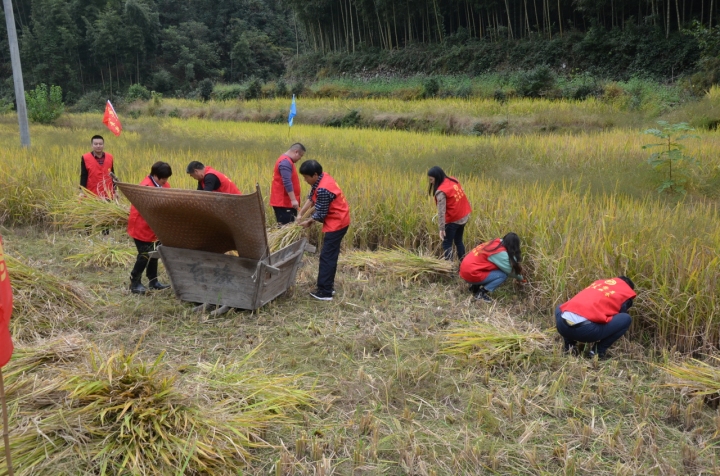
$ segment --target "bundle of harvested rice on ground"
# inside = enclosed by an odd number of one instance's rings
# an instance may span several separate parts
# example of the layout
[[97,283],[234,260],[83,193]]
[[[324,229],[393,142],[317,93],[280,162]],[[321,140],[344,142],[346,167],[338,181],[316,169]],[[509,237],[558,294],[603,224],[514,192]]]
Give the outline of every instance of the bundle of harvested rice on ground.
[[48,302],[76,308],[90,309],[86,302],[79,288],[65,279],[56,276],[48,272],[42,271],[40,265],[26,264],[26,261],[6,254],[5,258],[11,279],[15,296],[15,309],[21,308],[38,310],[43,309]]
[[271,252],[277,251],[297,241],[307,234],[307,230],[295,223],[289,224],[268,230],[268,245]]
[[[290,382],[284,377],[276,381],[268,374],[258,389],[251,380],[238,375],[230,379],[248,382],[247,394],[238,395],[233,391],[222,394],[197,382],[192,386],[193,394],[187,392],[191,385],[177,383],[179,375],[162,364],[162,354],[152,363],[142,362],[136,355],[118,352],[104,357],[92,352],[73,366],[56,367],[50,380],[37,382],[42,392],[33,392],[25,398],[19,394],[12,419],[18,423],[10,437],[15,466],[22,469],[22,474],[74,474],[78,467],[91,474],[241,474],[252,448],[268,445],[258,436],[271,424],[288,420],[283,409],[293,407],[293,402],[286,403],[295,390],[281,388]],[[254,404],[247,403],[252,394],[256,396]],[[0,462],[0,474],[5,470],[4,462]],[[54,396],[49,406],[47,395]]]
[[112,241],[90,239],[87,251],[79,253],[66,257],[65,260],[74,263],[75,266],[96,267],[101,268],[122,267],[126,267],[132,263],[136,258],[136,254],[135,250],[125,243],[119,243]]
[[55,198],[47,205],[48,212],[56,226],[65,229],[85,230],[94,231],[113,228],[123,228],[127,226],[130,206],[115,200],[106,201],[96,198],[87,192],[88,196],[65,199]]
[[711,361],[714,365],[694,359],[680,364],[671,364],[660,367],[667,373],[678,380],[678,382],[671,382],[664,385],[682,389],[688,392],[692,396],[701,396],[705,397],[707,402],[716,407],[720,397],[720,358],[712,356]]
[[380,274],[389,274],[407,280],[415,280],[440,276],[451,277],[455,275],[454,264],[449,261],[422,254],[417,254],[400,248],[390,250],[384,249],[376,251],[352,251],[341,255],[339,262],[342,265],[361,269]]
[[486,323],[472,325],[467,328],[449,330],[446,335],[442,352],[448,354],[462,356],[482,361],[487,364],[510,362],[520,360],[528,357],[534,352],[547,346],[551,339],[549,335],[538,331],[530,332],[525,332],[514,329],[501,329]]

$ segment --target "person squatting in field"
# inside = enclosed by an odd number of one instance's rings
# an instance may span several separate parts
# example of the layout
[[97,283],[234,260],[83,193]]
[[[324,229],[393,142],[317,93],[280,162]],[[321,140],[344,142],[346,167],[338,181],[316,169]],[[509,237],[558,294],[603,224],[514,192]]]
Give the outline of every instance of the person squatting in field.
[[295,165],[305,154],[306,148],[300,143],[295,143],[282,155],[277,159],[274,168],[269,202],[274,211],[277,223],[281,225],[292,223],[296,218],[299,207],[300,195],[300,186],[299,177]]
[[628,278],[623,276],[613,278],[597,280],[566,302],[556,308],[555,312],[557,332],[564,338],[564,349],[566,353],[578,354],[577,342],[592,343],[588,356],[603,359],[608,358],[607,350],[616,341],[625,334],[632,322],[631,318],[627,311],[631,307],[636,296],[634,283]]
[[188,165],[186,171],[192,178],[198,181],[197,190],[211,191],[232,194],[242,194],[236,185],[226,176],[210,167],[205,165],[198,161],[191,161]]
[[470,289],[475,299],[487,302],[493,302],[489,294],[502,284],[509,276],[519,281],[524,282],[522,274],[520,240],[517,234],[511,232],[505,235],[502,239],[498,238],[478,245],[465,256],[460,265],[459,274],[461,278],[470,284]]
[[106,200],[114,198],[114,184],[110,176],[110,172],[114,172],[114,161],[113,156],[109,153],[104,152],[104,139],[101,135],[96,135],[91,138],[92,151],[85,154],[81,157],[80,185],[99,198]]
[[465,255],[465,249],[463,241],[464,228],[468,221],[472,209],[465,193],[457,179],[447,176],[439,166],[434,166],[428,171],[429,183],[429,194],[434,196],[437,205],[439,234],[444,252],[444,259],[453,260],[453,242],[457,251],[458,260],[462,260]]
[[311,217],[298,223],[302,226],[307,228],[317,222],[323,223],[322,230],[324,234],[322,248],[319,260],[319,267],[316,290],[310,293],[316,300],[331,301],[335,292],[334,284],[341,243],[348,230],[350,222],[350,212],[348,204],[342,191],[333,178],[327,173],[323,171],[322,167],[317,161],[309,160],[302,163],[299,171],[305,181],[312,187],[307,200],[300,211],[301,216],[313,206],[315,210]]
[[[161,290],[171,287],[158,281],[158,258],[150,258],[149,254],[154,251],[158,243],[157,237],[148,224],[135,207],[131,204],[128,222],[127,232],[134,240],[138,253],[135,264],[131,272],[130,291],[136,294],[144,294],[148,291],[141,281],[143,271],[145,271],[149,281],[148,289]],[[172,174],[171,166],[167,162],[158,161],[152,165],[150,174],[140,182],[140,186],[171,188],[168,179]]]

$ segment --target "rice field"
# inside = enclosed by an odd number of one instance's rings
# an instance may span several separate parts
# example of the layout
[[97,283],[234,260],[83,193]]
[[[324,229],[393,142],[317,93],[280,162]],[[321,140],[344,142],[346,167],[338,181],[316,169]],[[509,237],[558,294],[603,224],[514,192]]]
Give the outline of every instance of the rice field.
[[[99,115],[67,115],[56,127],[32,126],[32,150],[18,147],[14,117],[0,117],[0,217],[17,302],[12,327],[18,348],[5,373],[11,412],[11,444],[18,474],[390,474],[394,475],[505,474],[716,474],[720,471],[717,360],[703,356],[716,352],[720,341],[717,254],[720,238],[714,175],[719,165],[717,132],[701,132],[686,151],[700,160],[686,197],[659,196],[643,145],[652,141],[639,130],[617,129],[599,133],[469,137],[369,130],[259,124],[171,118],[126,118],[121,138],[104,132]],[[173,165],[172,187],[196,188],[183,169],[197,159],[229,175],[242,191],[260,185],[266,204],[274,160],[292,143],[299,140],[337,181],[347,196],[353,220],[342,254],[335,301],[322,307],[306,296],[314,281],[318,259],[308,255],[292,291],[256,312],[232,312],[219,318],[198,314],[166,292],[140,297],[128,294],[127,277],[134,248],[124,234],[126,200],[100,207],[78,199],[79,161],[94,133],[103,134],[121,180],[137,184],[157,159]],[[522,289],[504,286],[492,307],[476,304],[440,256],[434,204],[427,192],[426,169],[437,164],[460,179],[475,210],[466,229],[466,246],[513,231],[520,234],[529,283]],[[639,290],[629,337],[618,342],[616,358],[607,363],[562,357],[551,317],[553,307],[600,276],[631,275]],[[269,230],[278,244],[296,235],[294,230]],[[96,231],[108,227],[113,230],[105,239]]]

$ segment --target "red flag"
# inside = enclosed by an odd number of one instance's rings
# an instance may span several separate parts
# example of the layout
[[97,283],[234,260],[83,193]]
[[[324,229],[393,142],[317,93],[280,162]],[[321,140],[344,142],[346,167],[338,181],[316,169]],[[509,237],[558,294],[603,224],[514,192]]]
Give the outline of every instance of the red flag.
[[122,130],[122,126],[118,117],[110,101],[108,99],[106,106],[103,118],[103,122],[108,128],[115,136],[119,136]]
[[4,366],[9,361],[13,351],[13,345],[9,330],[9,323],[12,312],[12,290],[9,277],[2,244],[2,237],[0,237],[0,367]]

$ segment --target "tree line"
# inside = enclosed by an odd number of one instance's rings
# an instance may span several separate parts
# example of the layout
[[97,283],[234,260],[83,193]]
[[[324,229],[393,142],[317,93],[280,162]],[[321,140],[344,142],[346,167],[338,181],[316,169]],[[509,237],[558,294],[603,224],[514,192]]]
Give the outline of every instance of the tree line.
[[[580,40],[584,44],[575,54],[601,71],[606,63],[612,74],[631,65],[640,70],[652,62],[653,74],[672,76],[695,65],[700,49],[713,55],[718,48],[718,0],[192,0],[13,0],[27,88],[42,83],[61,86],[66,101],[71,102],[94,90],[111,96],[137,83],[167,95],[189,95],[203,79],[228,83],[254,78],[264,81],[282,76],[312,76],[329,64],[329,71],[350,71],[366,63],[370,68],[382,61],[409,72],[477,74],[500,66],[501,61],[525,67],[543,63],[554,67],[558,48],[565,54]],[[8,101],[13,94],[5,21],[0,22],[0,97]],[[433,54],[402,55],[414,48],[432,49]],[[610,56],[622,50],[623,61]],[[639,62],[640,57],[658,58]]]

